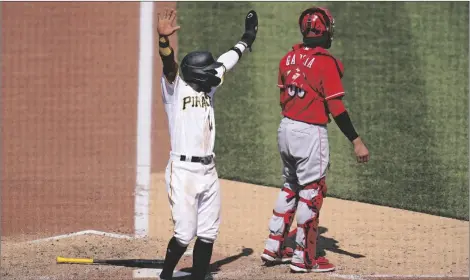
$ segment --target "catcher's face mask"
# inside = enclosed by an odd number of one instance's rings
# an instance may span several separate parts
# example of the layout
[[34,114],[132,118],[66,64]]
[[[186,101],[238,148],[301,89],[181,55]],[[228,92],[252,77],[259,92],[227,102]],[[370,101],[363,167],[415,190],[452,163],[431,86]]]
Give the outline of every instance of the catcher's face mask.
[[334,31],[334,19],[328,9],[319,7],[313,7],[304,11],[299,18],[299,24],[300,30],[306,43],[318,44],[322,41],[326,41],[329,48],[333,39]]

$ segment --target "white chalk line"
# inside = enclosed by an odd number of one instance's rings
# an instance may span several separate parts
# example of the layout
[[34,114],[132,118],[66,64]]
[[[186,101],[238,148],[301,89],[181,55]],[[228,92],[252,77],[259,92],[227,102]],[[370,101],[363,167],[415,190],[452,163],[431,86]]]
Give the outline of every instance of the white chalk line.
[[[139,269],[133,270],[133,278],[159,278],[160,272],[161,274],[162,269],[152,269],[146,268],[144,269]],[[191,274],[186,272],[180,271],[174,271],[173,276],[174,278],[187,276]],[[188,248],[184,254],[182,255],[185,256],[192,256],[193,254],[193,248]]]
[[[133,271],[133,278],[159,278],[160,272],[161,274],[162,269],[151,269],[145,268],[143,269],[138,269]],[[181,271],[174,271],[173,276],[174,278],[188,276],[190,275],[190,273]]]
[[42,242],[68,238],[77,236],[86,235],[96,235],[120,239],[134,239],[134,237],[126,235],[113,233],[106,232],[93,230],[85,230],[83,231],[75,232],[67,234],[60,235],[44,238],[29,241],[26,243],[40,243]]
[[377,279],[384,278],[395,278],[399,279],[414,278],[423,279],[428,278],[426,279],[433,278],[467,278],[470,276],[468,275],[457,276],[455,275],[401,275],[385,274],[363,275],[352,275],[333,273],[331,273],[327,276],[334,278],[338,278],[352,280],[363,280],[373,278]]
[[[55,240],[64,239],[77,236],[88,235],[96,235],[109,237],[114,238],[122,239],[126,239],[130,240],[135,238],[134,237],[126,235],[105,232],[93,230],[85,230],[83,231],[66,234],[43,238],[30,241],[27,243],[38,243]],[[157,278],[161,272],[161,269],[138,269],[133,271],[133,278]],[[191,274],[189,273],[179,271],[175,271],[173,277],[181,277],[186,276]],[[184,254],[184,256],[193,256],[193,248],[188,248]]]
[[139,37],[138,42],[139,46],[138,69],[137,107],[136,140],[137,145],[136,150],[136,178],[134,208],[134,225],[136,237],[146,237],[149,233],[149,209],[151,162],[152,136],[152,100],[153,74],[153,69],[154,33],[153,29],[154,15],[154,3],[150,1],[148,2],[140,2],[139,31]]

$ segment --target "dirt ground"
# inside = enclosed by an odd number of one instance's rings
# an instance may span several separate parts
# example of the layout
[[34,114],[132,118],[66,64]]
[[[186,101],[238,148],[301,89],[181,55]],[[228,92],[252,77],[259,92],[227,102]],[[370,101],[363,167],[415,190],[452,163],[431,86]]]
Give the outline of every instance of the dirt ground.
[[[263,267],[259,258],[267,233],[267,225],[278,189],[222,180],[223,203],[221,232],[216,245],[211,267],[213,279],[309,279],[313,277],[317,279],[366,279],[375,277],[400,279],[400,275],[409,280],[412,274],[417,279],[434,278],[442,274],[442,279],[461,276],[468,280],[469,246],[469,222],[456,220],[378,206],[329,198],[325,199],[322,215],[319,243],[320,250],[329,260],[337,265],[335,273],[310,275],[289,274],[287,265],[272,267]],[[151,227],[150,232],[151,237],[144,239],[120,239],[90,235],[33,243],[26,242],[31,236],[1,238],[1,279],[132,279],[132,271],[137,268],[112,266],[55,264],[56,256],[127,259],[163,259],[166,246],[172,232],[168,203],[164,187],[163,175],[154,174],[152,181]],[[186,271],[191,267],[192,257],[188,255],[184,257],[177,269]]]

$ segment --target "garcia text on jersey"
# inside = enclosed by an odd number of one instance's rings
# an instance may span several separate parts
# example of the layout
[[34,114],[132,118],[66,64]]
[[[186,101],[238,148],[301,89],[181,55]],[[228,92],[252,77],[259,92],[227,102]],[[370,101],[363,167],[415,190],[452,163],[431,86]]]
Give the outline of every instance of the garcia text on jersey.
[[312,65],[315,59],[314,57],[311,58],[309,57],[305,54],[300,54],[292,53],[294,54],[290,55],[287,57],[285,65],[287,66],[292,65],[297,65],[296,62],[296,55],[299,55],[300,57],[301,62],[303,62],[303,65],[307,67],[308,68],[312,68]]

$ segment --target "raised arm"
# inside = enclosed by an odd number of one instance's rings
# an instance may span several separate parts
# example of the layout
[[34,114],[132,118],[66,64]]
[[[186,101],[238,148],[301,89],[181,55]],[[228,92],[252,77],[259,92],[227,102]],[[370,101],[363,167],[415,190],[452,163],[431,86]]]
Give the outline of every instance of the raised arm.
[[220,56],[216,61],[223,63],[226,72],[231,70],[236,64],[242,56],[243,52],[248,48],[251,52],[251,47],[256,38],[258,27],[258,20],[256,12],[252,9],[247,15],[245,19],[245,31],[242,37],[238,43],[229,50]]
[[175,79],[178,72],[178,65],[175,59],[174,51],[170,44],[169,37],[175,32],[180,29],[180,26],[173,26],[176,18],[176,10],[172,9],[166,9],[163,14],[158,14],[157,17],[158,17],[157,30],[159,34],[159,53],[162,60],[163,66],[163,72],[165,77],[169,83],[173,83]]

